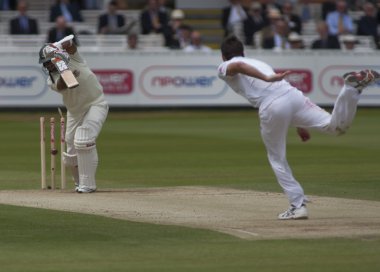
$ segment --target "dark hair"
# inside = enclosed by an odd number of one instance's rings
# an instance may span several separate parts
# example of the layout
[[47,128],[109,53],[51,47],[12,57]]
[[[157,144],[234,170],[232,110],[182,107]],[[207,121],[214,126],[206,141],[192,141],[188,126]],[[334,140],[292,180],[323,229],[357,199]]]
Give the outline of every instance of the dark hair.
[[221,50],[222,54],[226,60],[229,60],[237,56],[244,56],[244,49],[243,44],[236,36],[232,35],[224,39],[224,40],[221,45]]

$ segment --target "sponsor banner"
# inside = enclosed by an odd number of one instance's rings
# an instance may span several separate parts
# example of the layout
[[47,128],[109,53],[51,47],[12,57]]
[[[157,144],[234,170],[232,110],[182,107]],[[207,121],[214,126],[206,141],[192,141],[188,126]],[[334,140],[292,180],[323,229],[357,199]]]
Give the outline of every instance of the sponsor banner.
[[307,94],[313,91],[313,84],[312,71],[305,69],[286,69],[288,70],[282,69],[276,69],[274,70],[278,73],[282,73],[286,71],[290,71],[291,73],[286,78],[287,81],[294,87],[295,87],[300,90],[304,93]]
[[148,97],[154,99],[211,99],[221,97],[227,91],[227,87],[225,83],[217,78],[216,73],[216,66],[188,65],[176,65],[164,66],[156,65],[154,66],[150,66],[142,71],[139,82],[141,87],[141,91]]
[[[137,53],[100,53],[92,52],[81,53],[96,75],[103,87],[106,98],[111,106],[220,106],[246,106],[250,104],[232,90],[217,75],[217,68],[221,61],[219,50],[209,54],[191,54],[174,51],[173,52]],[[278,72],[289,70],[292,72],[286,79],[316,103],[325,106],[332,106],[344,83],[342,76],[346,72],[368,69],[380,70],[376,54],[349,54],[341,52],[320,52],[306,51],[300,56],[291,52],[275,53],[267,51],[253,51],[247,50],[245,55],[255,57],[269,64]],[[62,105],[62,97],[57,93],[50,90],[46,84],[46,77],[36,59],[36,53],[0,53],[0,106],[14,107],[23,106],[33,107]],[[359,105],[380,105],[380,83],[369,86],[361,95]]]
[[0,97],[3,99],[35,99],[43,94],[47,89],[45,76],[40,68],[31,66],[0,66]]
[[103,90],[106,95],[108,94],[113,95],[128,94],[133,91],[133,81],[134,79],[133,72],[129,70],[100,70],[96,69],[92,71],[97,77],[100,83],[103,87]]

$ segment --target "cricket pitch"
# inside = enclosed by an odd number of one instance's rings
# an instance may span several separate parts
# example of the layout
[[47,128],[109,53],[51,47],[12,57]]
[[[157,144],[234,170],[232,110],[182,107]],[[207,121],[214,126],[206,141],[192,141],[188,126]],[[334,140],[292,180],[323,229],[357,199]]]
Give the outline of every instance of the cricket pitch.
[[245,239],[274,239],[350,237],[362,237],[366,239],[380,235],[380,202],[327,197],[309,196],[311,203],[308,204],[309,220],[299,220],[283,221],[277,220],[277,214],[288,208],[287,198],[282,194],[214,187],[165,187],[163,188],[152,188],[109,190],[104,189],[92,194],[78,194],[72,191],[30,190],[0,191],[0,203],[13,205],[48,209],[98,215],[132,221],[168,225],[174,225],[213,230]]

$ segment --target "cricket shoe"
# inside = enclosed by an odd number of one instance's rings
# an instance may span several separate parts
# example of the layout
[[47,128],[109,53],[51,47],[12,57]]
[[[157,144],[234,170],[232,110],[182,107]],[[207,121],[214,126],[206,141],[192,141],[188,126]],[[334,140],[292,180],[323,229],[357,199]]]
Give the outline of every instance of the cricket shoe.
[[86,186],[80,186],[76,191],[79,193],[92,193],[96,191],[96,188],[90,188]]
[[299,208],[295,208],[297,207],[292,206],[287,210],[284,212],[278,215],[278,219],[281,220],[300,219],[308,219],[308,214],[307,209],[305,205],[303,205]]
[[380,78],[380,74],[377,72],[373,70],[363,70],[359,72],[350,72],[343,75],[344,80],[346,84],[355,88],[359,90],[360,93],[365,87],[366,87],[372,83],[379,80]]
[[75,192],[78,192],[79,188],[79,184],[77,183],[75,183]]

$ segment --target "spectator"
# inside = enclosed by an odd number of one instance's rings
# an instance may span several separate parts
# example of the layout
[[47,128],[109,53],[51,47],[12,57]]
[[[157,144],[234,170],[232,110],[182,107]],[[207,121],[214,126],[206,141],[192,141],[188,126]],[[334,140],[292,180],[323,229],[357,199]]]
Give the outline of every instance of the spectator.
[[268,20],[266,16],[263,12],[261,4],[258,2],[253,2],[250,7],[247,14],[247,18],[244,22],[244,26],[245,44],[247,45],[251,45],[256,46],[255,44],[254,37],[255,33],[261,30],[266,26],[269,24]]
[[228,7],[223,8],[221,22],[222,20],[222,26],[224,30],[224,36],[227,36],[231,34],[234,34],[241,38],[243,30],[242,32],[243,27],[243,23],[247,18],[247,12],[245,8],[241,5],[242,0],[229,0],[230,4]]
[[341,49],[338,37],[334,35],[330,35],[328,31],[328,27],[325,21],[320,21],[317,25],[317,31],[319,35],[319,38],[313,41],[311,47],[313,49]]
[[327,16],[326,21],[329,29],[329,33],[332,35],[337,35],[337,36],[345,34],[353,33],[354,29],[353,21],[349,14],[347,12],[347,6],[346,1],[342,0],[340,0],[336,2],[336,11],[330,12]]
[[302,22],[300,16],[294,13],[293,10],[293,6],[291,2],[287,1],[285,1],[282,6],[281,10],[283,19],[287,22],[289,29],[292,32],[296,32],[299,34],[303,33],[302,32]]
[[125,24],[126,24],[124,15],[118,14],[118,6],[117,1],[112,0],[114,1],[110,1],[108,5],[108,9],[107,13],[101,14],[98,18],[98,34],[119,34],[124,32],[125,30]]
[[63,15],[65,18],[67,22],[83,22],[83,20],[79,7],[75,4],[71,4],[69,0],[57,0],[55,4],[51,7],[50,12],[50,22],[55,22],[56,18]]
[[372,36],[375,44],[378,44],[378,23],[376,15],[376,10],[374,4],[368,2],[363,5],[363,7],[364,15],[360,18],[357,24],[357,35],[360,36]]
[[12,34],[39,34],[38,24],[37,20],[32,18],[27,15],[28,4],[27,1],[19,1],[18,5],[17,3],[18,16],[10,20],[10,24],[9,33]]
[[209,47],[203,44],[201,34],[199,31],[193,31],[191,34],[191,44],[187,45],[184,49],[185,52],[203,52],[207,53],[212,52],[212,49]]
[[0,0],[0,10],[5,10],[3,11],[11,10],[15,10],[17,7],[17,2],[19,1],[15,0]]
[[270,25],[264,29],[262,34],[263,38],[262,43],[262,48],[267,49],[273,49],[277,50],[288,49],[290,46],[288,42],[287,38],[289,31],[287,23],[282,19],[280,12],[276,9],[270,9],[268,12],[268,16],[270,20]]
[[373,52],[373,50],[371,47],[363,46],[357,46],[361,43],[360,42],[355,35],[349,34],[345,35],[343,35],[341,36],[341,40],[343,44],[342,49],[344,51],[363,52]]
[[336,3],[335,1],[327,0],[325,2],[324,0],[321,6],[321,10],[322,18],[320,19],[325,20],[326,20],[327,16],[330,12],[332,12],[336,10]]
[[301,35],[300,35],[296,32],[291,32],[288,37],[288,41],[290,46],[290,49],[305,49],[305,47],[303,39]]
[[69,35],[73,34],[74,36],[74,43],[78,46],[78,42],[75,33],[74,29],[72,27],[68,26],[66,20],[64,16],[61,16],[57,17],[55,26],[49,29],[47,37],[47,43],[53,43],[60,40]]
[[181,32],[181,27],[182,27],[185,16],[183,11],[179,9],[177,9],[172,11],[171,15],[171,19],[167,27],[164,32],[165,38],[165,46],[166,46],[172,49],[177,49],[181,48],[181,41],[180,41],[182,33]]
[[353,35],[352,34],[348,34],[346,35],[342,35],[341,39],[342,39],[343,46],[342,50],[345,51],[354,51],[358,42],[357,38]]
[[172,11],[172,10],[169,6],[168,8],[167,1],[165,0],[158,0],[159,11],[164,12],[166,14],[167,18],[169,18]]
[[301,8],[301,19],[303,23],[306,23],[312,20],[312,12],[309,1],[307,0],[301,0],[300,3],[302,5]]
[[127,35],[127,49],[130,50],[136,50],[140,49],[139,45],[138,44],[138,34],[136,33],[131,33]]
[[178,35],[178,41],[179,45],[178,49],[183,49],[187,46],[191,44],[191,35],[193,31],[193,28],[190,26],[186,24],[182,24],[179,28]]
[[164,33],[164,32],[168,26],[168,23],[169,19],[166,13],[167,12],[162,11],[159,9],[158,0],[148,0],[147,4],[147,8],[142,12],[140,18],[141,28],[142,34],[159,33]]

